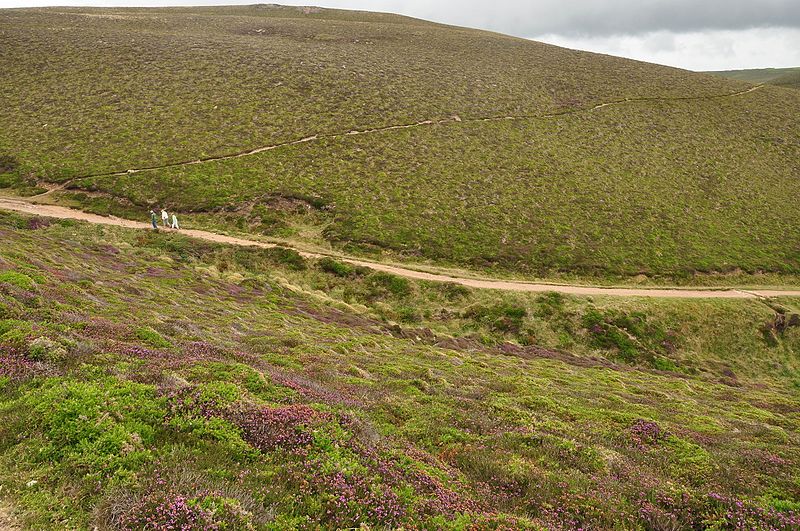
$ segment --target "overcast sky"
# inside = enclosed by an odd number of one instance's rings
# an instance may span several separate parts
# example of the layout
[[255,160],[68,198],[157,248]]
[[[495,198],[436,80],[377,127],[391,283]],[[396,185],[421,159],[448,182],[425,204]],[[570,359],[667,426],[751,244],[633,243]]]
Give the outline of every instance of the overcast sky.
[[[800,0],[309,0],[300,2],[285,0],[276,3],[295,5],[309,5],[393,12],[451,24],[492,30],[569,47],[617,55],[695,70],[710,70],[800,66]],[[143,6],[150,5],[206,5],[256,2],[216,0],[0,0],[0,7],[47,5]]]

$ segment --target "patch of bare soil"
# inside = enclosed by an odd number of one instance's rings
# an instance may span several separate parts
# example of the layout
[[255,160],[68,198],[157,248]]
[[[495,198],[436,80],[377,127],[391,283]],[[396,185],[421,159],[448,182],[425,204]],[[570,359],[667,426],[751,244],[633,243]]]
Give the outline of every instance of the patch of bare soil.
[[0,531],[18,531],[22,529],[17,520],[13,515],[10,506],[6,503],[0,500]]

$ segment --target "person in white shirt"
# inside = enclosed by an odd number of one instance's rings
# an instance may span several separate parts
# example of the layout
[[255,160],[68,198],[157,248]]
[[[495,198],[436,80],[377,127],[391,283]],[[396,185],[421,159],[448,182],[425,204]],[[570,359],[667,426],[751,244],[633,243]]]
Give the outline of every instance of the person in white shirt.
[[166,210],[162,208],[161,215],[163,224],[166,229],[169,225],[169,216]]
[[174,229],[178,230],[179,228],[178,220],[175,214],[173,212],[172,217],[171,228]]

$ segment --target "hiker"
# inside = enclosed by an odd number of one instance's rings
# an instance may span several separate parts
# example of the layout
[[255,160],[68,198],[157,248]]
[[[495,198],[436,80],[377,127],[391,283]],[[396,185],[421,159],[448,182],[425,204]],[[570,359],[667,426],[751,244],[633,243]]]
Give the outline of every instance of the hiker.
[[166,210],[162,208],[161,213],[161,215],[164,227],[167,228],[169,225],[169,216]]
[[172,215],[171,229],[179,230],[179,226],[177,218],[175,214],[174,212]]
[[150,210],[150,213],[151,221],[153,229],[157,230],[158,229],[157,220],[157,216],[154,210]]

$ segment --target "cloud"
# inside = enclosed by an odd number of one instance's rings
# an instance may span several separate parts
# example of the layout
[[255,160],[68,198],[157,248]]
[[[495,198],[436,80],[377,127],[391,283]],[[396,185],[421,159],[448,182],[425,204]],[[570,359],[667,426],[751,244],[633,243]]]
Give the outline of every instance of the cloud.
[[575,48],[627,57],[694,70],[715,70],[745,68],[800,66],[800,0],[466,0],[318,0],[328,7],[389,11],[450,24],[487,29]]
[[563,35],[591,35],[640,34],[658,31],[687,32],[706,30],[732,30],[774,26],[800,27],[800,2],[796,0],[494,0],[319,0],[320,5],[397,12],[448,23],[490,29],[521,36],[551,33]]
[[660,31],[635,35],[622,35],[575,37],[553,34],[537,36],[535,40],[575,49],[587,50],[699,71],[775,67],[795,67],[800,65],[800,28],[758,28],[746,30],[719,30],[679,33]]

